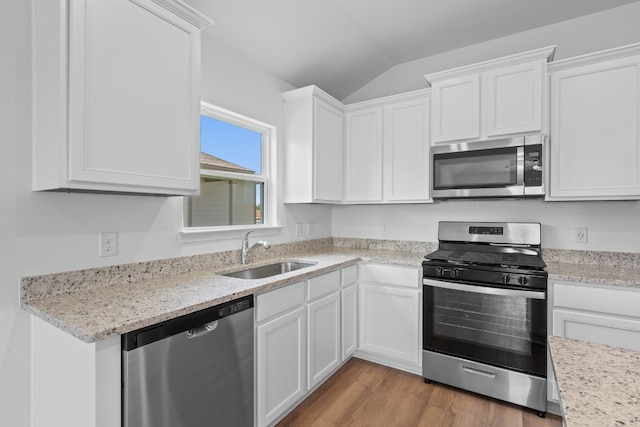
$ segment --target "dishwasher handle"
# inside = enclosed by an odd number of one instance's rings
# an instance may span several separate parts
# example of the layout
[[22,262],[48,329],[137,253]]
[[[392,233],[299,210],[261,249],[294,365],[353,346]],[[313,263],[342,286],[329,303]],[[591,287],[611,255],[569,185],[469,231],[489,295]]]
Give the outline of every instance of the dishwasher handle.
[[218,325],[218,320],[216,320],[195,328],[190,329],[186,331],[186,335],[187,339],[191,339],[203,336],[212,331],[216,329]]

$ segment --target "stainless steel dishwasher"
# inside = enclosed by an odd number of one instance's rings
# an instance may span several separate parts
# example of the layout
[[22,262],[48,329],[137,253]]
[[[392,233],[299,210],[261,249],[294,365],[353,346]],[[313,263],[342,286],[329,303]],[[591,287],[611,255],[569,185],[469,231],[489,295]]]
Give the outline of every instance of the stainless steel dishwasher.
[[254,426],[254,336],[253,295],[252,295],[122,335],[122,371],[123,427],[155,427]]

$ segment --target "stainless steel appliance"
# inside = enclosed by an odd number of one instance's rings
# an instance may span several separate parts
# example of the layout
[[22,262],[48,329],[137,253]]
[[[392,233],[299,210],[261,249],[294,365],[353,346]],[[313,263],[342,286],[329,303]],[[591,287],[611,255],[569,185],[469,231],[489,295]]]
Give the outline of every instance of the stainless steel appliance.
[[210,425],[254,427],[254,338],[253,295],[242,298],[122,335],[123,427],[200,427]]
[[426,256],[423,262],[423,376],[426,381],[435,381],[534,409],[542,417],[546,411],[547,272],[541,254],[540,223],[485,223],[439,222],[439,249]]
[[508,139],[444,145],[433,147],[431,151],[433,176],[432,183],[432,197],[436,199],[457,198],[516,197],[542,197],[545,193],[542,173],[544,148],[543,143],[544,137],[540,135],[535,136],[517,137]]

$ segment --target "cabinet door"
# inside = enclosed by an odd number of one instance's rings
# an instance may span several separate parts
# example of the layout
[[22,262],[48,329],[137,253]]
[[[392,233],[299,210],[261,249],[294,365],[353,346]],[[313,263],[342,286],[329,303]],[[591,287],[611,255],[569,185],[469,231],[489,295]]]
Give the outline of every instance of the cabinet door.
[[385,200],[392,201],[429,201],[429,98],[415,100],[395,103],[384,107],[384,166]]
[[314,200],[320,201],[341,202],[343,198],[343,172],[344,166],[343,157],[343,113],[317,98],[314,101],[314,151],[313,155],[314,167]]
[[308,306],[308,389],[313,388],[329,375],[341,363],[340,344],[341,327],[340,324],[340,293],[337,292],[333,294],[311,303]]
[[610,315],[567,310],[553,309],[553,335],[603,344],[615,347],[627,348],[636,351],[640,351],[640,318],[636,319],[623,318]]
[[549,199],[563,200],[618,199],[640,199],[640,55],[553,72],[551,76],[551,128],[550,151],[550,190]]
[[176,193],[193,194],[199,189],[199,103],[200,47],[199,30],[151,1],[97,0],[95,1],[71,1],[69,84],[69,181],[77,182],[117,185],[179,190]]
[[257,376],[258,426],[270,425],[306,393],[306,347],[305,308],[301,307],[294,311],[263,324],[257,327]]
[[364,110],[346,113],[346,202],[363,202],[382,201],[382,109],[378,107]]
[[496,136],[527,132],[542,131],[543,105],[543,73],[544,61],[540,60],[491,70],[486,72],[483,77],[486,84],[487,126],[487,136]]
[[341,318],[342,336],[342,359],[343,361],[349,358],[357,349],[357,332],[358,312],[357,308],[358,304],[357,295],[358,286],[355,284],[346,288],[341,291],[341,310],[342,314]]
[[435,82],[432,86],[431,132],[431,143],[480,138],[480,78],[479,74],[469,75],[440,82]]
[[361,283],[359,287],[359,349],[379,355],[386,356],[415,364],[419,363],[420,344],[419,291],[371,284]]

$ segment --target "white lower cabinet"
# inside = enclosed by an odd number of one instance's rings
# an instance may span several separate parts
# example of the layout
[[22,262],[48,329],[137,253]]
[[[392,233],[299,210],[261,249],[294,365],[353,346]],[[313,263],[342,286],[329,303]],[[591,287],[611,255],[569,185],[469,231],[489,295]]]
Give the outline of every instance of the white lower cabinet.
[[[356,349],[356,296],[357,266],[353,265],[313,277],[301,282],[261,294],[256,297],[257,426],[270,426],[275,424],[335,371]],[[346,354],[342,344],[345,338],[349,346]],[[347,302],[345,306],[340,302],[345,294]],[[344,316],[347,320],[343,323]]]
[[[551,335],[625,348],[640,352],[640,289],[572,282],[556,282],[552,283],[553,295]],[[559,400],[555,378],[551,369],[548,375],[550,400]]]
[[257,392],[257,426],[271,425],[307,392],[306,378],[306,308],[304,304],[304,281],[295,284],[256,296],[256,321],[260,322],[269,316],[269,320],[258,324],[256,331]]
[[341,309],[342,331],[342,361],[346,360],[353,355],[357,348],[358,343],[357,340],[358,304],[357,292],[358,288],[356,283],[355,283],[341,290]]
[[340,342],[341,334],[340,319],[341,315],[340,308],[340,293],[337,292],[313,302],[308,305],[308,389],[313,388],[317,385],[341,364]]
[[341,341],[340,301],[341,271],[337,270],[307,280],[307,304],[308,326],[307,342],[308,370],[308,390],[312,389],[319,384],[333,372],[341,363],[340,341]]
[[358,314],[359,346],[357,355],[363,358],[417,374],[421,373],[421,303],[420,268],[375,264],[360,264],[359,277]]

